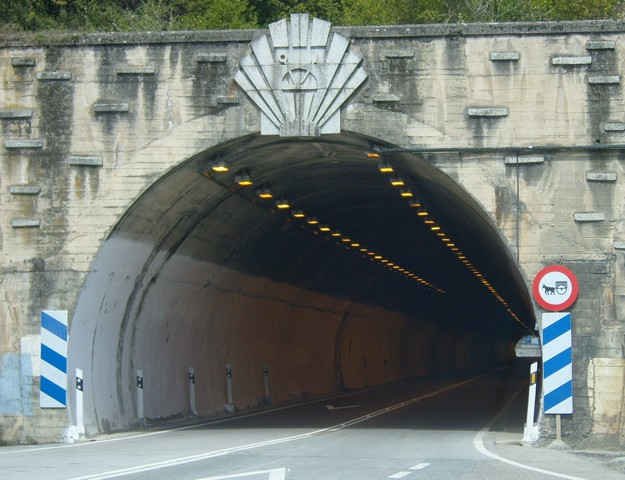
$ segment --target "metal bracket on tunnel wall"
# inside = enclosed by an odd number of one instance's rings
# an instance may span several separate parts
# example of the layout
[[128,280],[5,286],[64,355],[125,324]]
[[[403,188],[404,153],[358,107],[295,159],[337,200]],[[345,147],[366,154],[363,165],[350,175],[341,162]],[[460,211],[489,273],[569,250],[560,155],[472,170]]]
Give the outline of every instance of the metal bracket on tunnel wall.
[[261,135],[314,136],[340,133],[340,109],[366,79],[367,75],[361,65],[362,57],[349,49],[349,40],[335,32],[331,32],[331,23],[315,18],[310,18],[308,14],[292,14],[289,20],[283,19],[269,25],[269,35],[264,35],[253,40],[250,45],[252,53],[241,59],[240,68],[234,79],[261,111]]

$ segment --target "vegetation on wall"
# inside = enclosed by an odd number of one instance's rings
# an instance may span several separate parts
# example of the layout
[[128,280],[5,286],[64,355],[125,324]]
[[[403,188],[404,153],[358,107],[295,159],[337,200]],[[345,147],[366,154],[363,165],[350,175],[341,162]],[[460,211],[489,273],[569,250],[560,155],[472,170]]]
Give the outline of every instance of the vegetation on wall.
[[245,28],[261,27],[290,13],[305,12],[343,25],[432,23],[441,22],[485,22],[563,20],[623,18],[625,0],[359,0],[171,0],[0,0],[0,28],[5,31],[40,31],[44,30],[101,31],[178,30]]

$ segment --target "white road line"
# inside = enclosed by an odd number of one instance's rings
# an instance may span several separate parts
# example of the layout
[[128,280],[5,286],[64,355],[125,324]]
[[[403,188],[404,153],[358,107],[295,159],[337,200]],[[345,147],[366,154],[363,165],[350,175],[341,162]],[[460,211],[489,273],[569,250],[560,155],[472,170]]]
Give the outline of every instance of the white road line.
[[512,397],[504,406],[493,418],[493,419],[476,434],[473,440],[473,444],[477,451],[483,455],[515,467],[539,473],[550,476],[571,480],[588,480],[581,477],[573,476],[523,464],[503,457],[490,451],[485,447],[483,439],[484,435],[489,431],[492,426],[506,410],[515,398],[520,394],[523,389],[521,389],[512,396]]
[[121,477],[133,474],[156,470],[228,455],[234,453],[306,439],[325,433],[337,431],[358,424],[429,398],[433,397],[475,381],[487,375],[483,374],[478,376],[453,384],[438,389],[429,393],[415,397],[349,420],[336,425],[301,434],[295,435],[222,449],[210,451],[190,456],[174,458],[164,461],[141,465],[72,478],[68,480],[102,480]]
[[410,471],[401,471],[389,476],[388,477],[388,478],[393,479],[400,479],[405,477],[411,473]]
[[247,472],[243,473],[218,476],[204,477],[196,480],[223,480],[236,478],[240,478],[259,475],[267,474],[267,480],[284,480],[286,477],[286,468],[279,468],[277,469],[267,470]]
[[329,411],[334,410],[341,410],[358,408],[361,406],[358,404],[346,405],[340,406],[336,406],[329,404],[325,406]]
[[183,426],[149,432],[128,435],[112,438],[88,441],[72,444],[53,445],[44,447],[36,447],[13,450],[0,450],[0,455],[19,454],[51,450],[99,445],[106,443],[116,442],[172,433],[212,425],[220,424],[263,415],[300,407],[308,406],[337,399],[351,397],[372,390],[373,387],[342,394],[294,404],[287,405],[245,414],[231,416]]
[[425,463],[420,463],[409,468],[409,470],[415,471],[417,470],[421,470],[426,468],[431,465],[430,464],[430,463],[423,462]]

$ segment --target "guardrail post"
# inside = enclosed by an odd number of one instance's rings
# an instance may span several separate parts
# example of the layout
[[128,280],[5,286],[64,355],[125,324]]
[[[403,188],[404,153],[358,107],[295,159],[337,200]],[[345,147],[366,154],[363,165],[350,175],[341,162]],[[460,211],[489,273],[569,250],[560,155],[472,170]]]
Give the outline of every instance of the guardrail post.
[[136,393],[137,415],[138,419],[141,424],[145,424],[144,405],[144,377],[142,369],[136,369]]
[[232,386],[233,376],[232,367],[230,364],[226,364],[226,385],[227,401],[225,407],[226,412],[231,413],[235,412],[235,407],[233,403],[233,399]]
[[538,362],[533,362],[530,366],[530,382],[528,394],[528,400],[526,422],[523,435],[523,442],[531,443],[538,440],[539,434],[538,428],[534,423],[536,396],[536,387],[538,366]]
[[196,382],[196,378],[195,373],[193,367],[189,367],[188,370],[189,394],[189,398],[190,406],[189,404],[191,415],[198,416],[196,404],[196,388],[195,386]]
[[264,392],[264,399],[266,404],[271,404],[270,378],[269,377],[269,367],[264,365],[263,370]]
[[85,435],[84,416],[84,404],[83,400],[84,380],[84,374],[82,369],[76,368],[75,371],[75,399],[76,419],[75,417],[76,425],[76,430],[79,435]]

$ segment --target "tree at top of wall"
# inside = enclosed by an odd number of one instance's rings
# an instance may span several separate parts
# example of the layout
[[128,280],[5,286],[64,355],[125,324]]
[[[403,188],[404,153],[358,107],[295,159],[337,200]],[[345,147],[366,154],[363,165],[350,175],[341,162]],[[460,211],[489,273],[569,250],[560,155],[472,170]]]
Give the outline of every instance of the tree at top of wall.
[[291,13],[306,12],[334,23],[352,25],[457,22],[530,21],[622,18],[625,11],[625,0],[387,0],[383,2],[376,0],[130,0],[31,0],[9,1],[0,1],[0,24],[4,32],[21,31],[68,30],[79,31],[121,31],[244,28],[262,27]]

